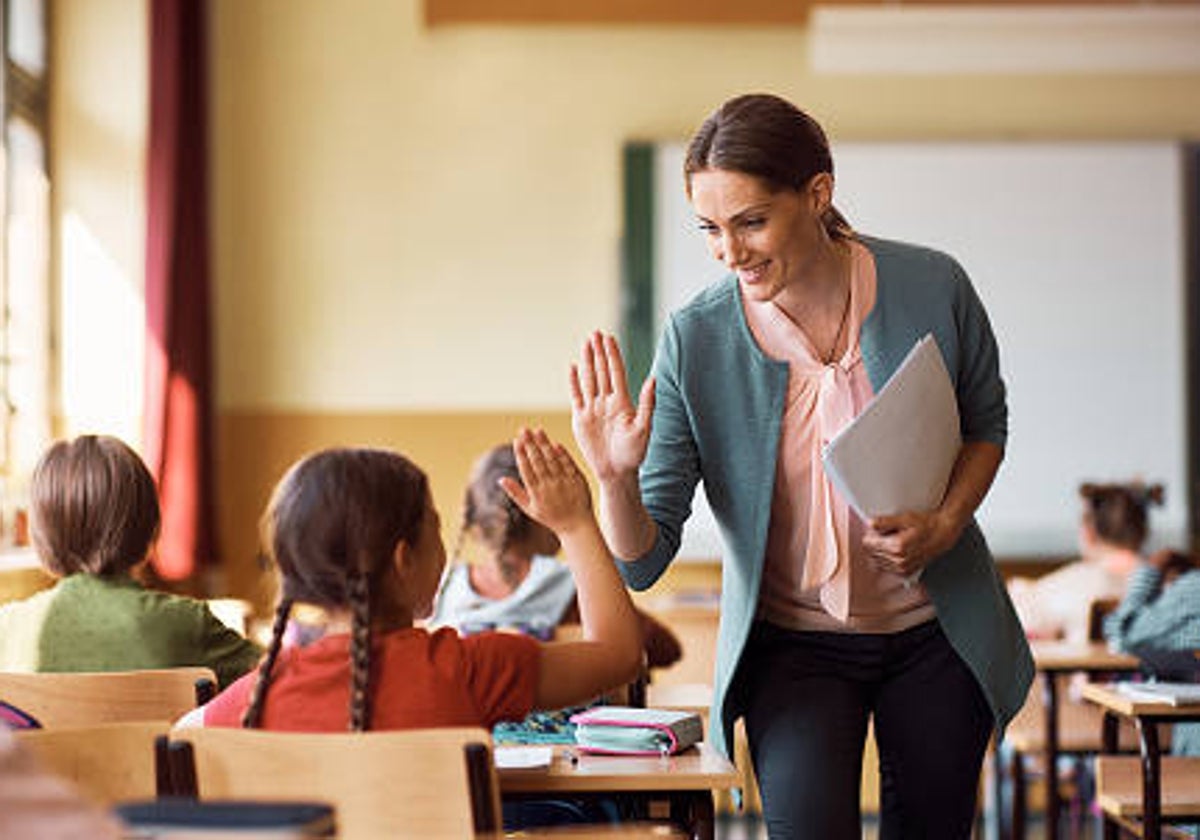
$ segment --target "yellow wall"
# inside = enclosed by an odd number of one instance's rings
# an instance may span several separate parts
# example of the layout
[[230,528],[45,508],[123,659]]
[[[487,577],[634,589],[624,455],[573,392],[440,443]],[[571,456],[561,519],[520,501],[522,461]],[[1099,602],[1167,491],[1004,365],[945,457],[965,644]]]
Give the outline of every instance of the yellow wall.
[[[255,519],[278,470],[307,449],[331,443],[386,442],[414,454],[430,471],[450,540],[456,524],[461,483],[476,451],[511,433],[515,421],[541,418],[566,435],[566,368],[588,330],[617,326],[621,147],[626,140],[683,138],[723,97],[747,90],[774,90],[808,107],[838,139],[898,138],[1151,138],[1200,136],[1200,76],[928,78],[816,76],[807,67],[806,31],[799,29],[628,27],[460,27],[428,32],[422,26],[420,0],[214,0],[212,7],[213,204],[221,530],[234,588],[252,589]],[[92,16],[126,20],[125,31],[108,46],[136,65],[145,37],[131,22],[144,14],[144,0],[56,4],[77,40],[91,35]],[[136,218],[141,176],[125,154],[91,155],[65,185],[100,178],[123,219]],[[81,54],[67,62],[84,73],[112,67]],[[120,83],[87,97],[137,97]],[[111,234],[115,252],[125,253],[129,232]]]
[[52,212],[56,223],[55,263],[57,271],[59,389],[62,400],[56,425],[62,434],[102,430],[137,443],[140,432],[145,221],[144,172],[147,126],[146,0],[90,0],[84,3],[58,0],[49,4],[52,21],[50,122],[51,140],[50,166],[55,182]]

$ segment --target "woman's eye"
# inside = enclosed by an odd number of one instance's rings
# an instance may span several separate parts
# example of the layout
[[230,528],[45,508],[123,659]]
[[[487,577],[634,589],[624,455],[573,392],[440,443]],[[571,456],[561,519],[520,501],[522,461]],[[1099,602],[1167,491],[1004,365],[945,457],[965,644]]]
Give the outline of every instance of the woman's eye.
[[743,227],[751,229],[758,229],[764,226],[766,222],[765,217],[751,217],[743,220]]
[[709,236],[716,234],[717,230],[716,226],[710,223],[699,223],[698,228],[704,235]]

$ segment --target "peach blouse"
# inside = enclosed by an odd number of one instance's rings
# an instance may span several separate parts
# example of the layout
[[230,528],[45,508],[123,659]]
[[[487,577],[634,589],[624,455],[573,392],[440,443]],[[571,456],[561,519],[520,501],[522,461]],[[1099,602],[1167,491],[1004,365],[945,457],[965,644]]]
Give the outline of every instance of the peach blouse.
[[765,565],[757,616],[789,629],[846,632],[897,632],[932,618],[935,612],[921,584],[910,584],[900,574],[877,567],[861,548],[865,525],[826,478],[821,461],[822,447],[867,406],[874,393],[862,360],[859,341],[860,327],[875,304],[876,274],[873,256],[865,246],[852,242],[850,299],[846,328],[851,338],[841,358],[824,365],[804,331],[775,303],[742,300],[743,311],[756,342],[767,356],[789,363],[789,380],[777,463]]

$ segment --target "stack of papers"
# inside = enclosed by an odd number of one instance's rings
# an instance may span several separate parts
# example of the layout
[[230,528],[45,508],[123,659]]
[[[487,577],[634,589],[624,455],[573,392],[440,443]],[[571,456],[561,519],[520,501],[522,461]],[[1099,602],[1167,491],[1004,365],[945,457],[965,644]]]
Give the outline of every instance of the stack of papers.
[[941,503],[962,442],[956,395],[936,340],[929,333],[919,340],[893,375],[863,411],[828,443],[822,455],[825,472],[849,505],[864,519],[912,511],[935,510]]
[[1173,706],[1179,706],[1200,704],[1200,683],[1154,681],[1140,683],[1122,682],[1117,685],[1117,691],[1135,701],[1168,703]]
[[550,746],[496,746],[493,751],[493,760],[497,769],[525,769],[550,767],[554,749]]

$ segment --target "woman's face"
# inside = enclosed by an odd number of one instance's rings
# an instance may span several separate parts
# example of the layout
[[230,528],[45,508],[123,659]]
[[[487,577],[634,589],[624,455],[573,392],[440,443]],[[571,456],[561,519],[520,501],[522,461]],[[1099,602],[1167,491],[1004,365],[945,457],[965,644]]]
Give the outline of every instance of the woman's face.
[[757,301],[770,301],[803,277],[825,236],[820,216],[829,203],[832,180],[828,174],[816,175],[803,190],[773,190],[760,178],[743,173],[710,168],[691,175],[691,202],[711,255],[737,274],[744,296]]

